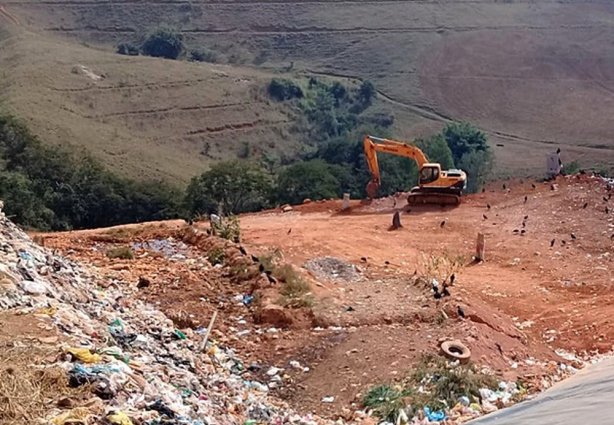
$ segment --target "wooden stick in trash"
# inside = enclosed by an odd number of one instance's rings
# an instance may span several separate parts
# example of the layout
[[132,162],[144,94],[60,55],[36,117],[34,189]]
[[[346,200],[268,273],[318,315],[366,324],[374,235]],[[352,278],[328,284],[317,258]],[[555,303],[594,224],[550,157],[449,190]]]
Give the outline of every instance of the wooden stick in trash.
[[200,349],[200,351],[204,351],[206,347],[206,345],[215,321],[217,316],[217,309],[213,314],[212,316],[206,332],[203,339]]

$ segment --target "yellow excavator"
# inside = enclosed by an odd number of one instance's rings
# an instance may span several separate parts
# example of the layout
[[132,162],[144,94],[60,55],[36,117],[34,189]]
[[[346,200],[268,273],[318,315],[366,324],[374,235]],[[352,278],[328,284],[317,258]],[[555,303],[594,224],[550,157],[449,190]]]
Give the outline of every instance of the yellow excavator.
[[368,184],[366,190],[369,198],[373,199],[377,196],[381,182],[381,178],[377,156],[377,151],[414,159],[418,165],[419,171],[419,185],[411,189],[408,199],[408,204],[439,204],[456,205],[460,204],[462,192],[466,187],[467,178],[466,173],[461,170],[452,169],[445,171],[441,171],[441,165],[437,163],[429,163],[427,157],[418,147],[397,141],[367,135],[364,139],[364,151],[371,175],[371,179]]

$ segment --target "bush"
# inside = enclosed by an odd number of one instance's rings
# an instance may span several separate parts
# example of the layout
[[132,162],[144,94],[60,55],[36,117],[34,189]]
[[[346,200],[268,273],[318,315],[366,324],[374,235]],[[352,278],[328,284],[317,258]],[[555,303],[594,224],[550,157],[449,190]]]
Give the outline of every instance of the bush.
[[223,264],[225,260],[225,252],[223,248],[217,247],[208,252],[207,259],[211,265]]
[[492,153],[489,151],[476,151],[463,155],[463,156],[458,164],[459,168],[465,171],[467,175],[467,186],[466,191],[469,193],[478,193],[482,188],[490,176],[493,168],[493,158]]
[[188,212],[193,215],[200,213],[216,213],[220,206],[224,212],[234,214],[259,210],[269,205],[270,196],[272,192],[272,182],[270,177],[264,169],[256,164],[242,160],[218,162],[200,176],[193,178],[187,189],[184,203]]
[[565,175],[569,175],[578,173],[580,171],[581,167],[578,161],[572,161],[572,162],[564,164],[561,170],[561,174]]
[[459,164],[463,156],[472,152],[485,152],[489,151],[486,134],[471,124],[466,122],[457,122],[447,124],[442,133],[451,151],[455,163]]
[[117,47],[116,53],[124,55],[137,56],[139,53],[139,48],[135,44],[128,42],[121,42]]
[[278,101],[282,101],[297,98],[303,98],[304,94],[301,88],[296,84],[292,81],[287,79],[279,79],[273,78],[269,84],[268,89],[269,96]]
[[228,216],[224,216],[220,213],[217,220],[211,219],[211,226],[213,234],[221,238],[229,240],[236,243],[240,243],[240,223],[238,217],[233,215]]
[[394,388],[389,385],[378,385],[378,386],[371,388],[365,395],[362,400],[363,406],[371,410],[377,417],[396,424],[399,413],[405,406],[404,398],[409,395],[409,391],[399,388]]
[[277,200],[282,203],[286,203],[297,204],[308,198],[316,200],[339,197],[341,190],[341,186],[333,171],[334,165],[328,164],[321,160],[316,159],[309,161],[299,162],[291,165],[282,170],[278,175],[277,184]]
[[144,54],[155,57],[161,57],[169,59],[177,59],[184,50],[183,37],[177,30],[165,27],[154,29],[148,36],[142,46],[142,50]]
[[361,85],[359,89],[358,96],[358,100],[361,106],[365,109],[372,104],[373,99],[377,96],[377,92],[373,83],[366,79]]
[[279,302],[283,305],[296,308],[310,306],[313,301],[308,295],[310,289],[309,285],[294,269],[291,265],[286,264],[275,269],[273,274],[282,282],[280,293],[283,297]]
[[189,60],[194,61],[200,62],[215,63],[218,61],[218,54],[214,51],[202,48],[192,49],[189,55]]
[[124,247],[119,247],[110,249],[106,252],[106,256],[111,259],[119,259],[130,260],[134,259],[134,254],[130,247],[126,246],[122,246]]

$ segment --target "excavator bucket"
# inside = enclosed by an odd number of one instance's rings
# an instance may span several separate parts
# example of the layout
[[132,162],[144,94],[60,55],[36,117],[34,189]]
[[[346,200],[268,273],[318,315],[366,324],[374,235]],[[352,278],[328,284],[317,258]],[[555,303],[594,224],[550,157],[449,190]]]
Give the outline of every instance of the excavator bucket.
[[369,199],[374,199],[377,197],[379,190],[380,184],[376,181],[372,180],[367,184],[366,191]]

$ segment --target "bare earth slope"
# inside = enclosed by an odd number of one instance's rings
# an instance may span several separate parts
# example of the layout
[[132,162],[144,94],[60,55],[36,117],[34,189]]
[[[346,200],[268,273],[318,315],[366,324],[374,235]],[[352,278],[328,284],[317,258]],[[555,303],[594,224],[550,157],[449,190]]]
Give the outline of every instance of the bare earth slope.
[[5,3],[5,10],[17,17],[24,28],[49,34],[53,33],[106,46],[125,40],[136,39],[145,30],[161,23],[172,24],[182,29],[191,45],[238,52],[248,63],[257,57],[264,58],[264,66],[286,66],[293,60],[295,69],[371,79],[396,108],[420,116],[419,122],[410,121],[397,129],[401,138],[432,132],[449,118],[470,120],[488,130],[497,146],[496,150],[501,168],[510,171],[542,171],[544,164],[544,153],[554,149],[554,144],[563,146],[566,161],[578,159],[585,165],[599,163],[612,166],[614,155],[608,120],[614,112],[612,97],[614,65],[613,31],[614,3],[598,1],[578,1],[562,2],[541,0],[532,2],[462,1],[280,1],[167,1],[121,2],[55,1],[35,2],[18,0]]
[[[532,187],[530,182],[507,184],[509,191],[493,186],[484,194],[468,196],[459,208],[447,209],[423,207],[401,212],[402,230],[387,231],[395,206],[401,211],[401,199],[380,199],[368,206],[355,202],[349,212],[340,213],[341,201],[326,201],[297,206],[292,212],[271,211],[241,216],[244,256],[237,245],[226,250],[229,263],[218,269],[205,261],[213,247],[205,235],[199,246],[177,240],[177,230],[186,227],[185,222],[164,222],[44,235],[45,246],[60,250],[70,257],[94,266],[106,279],[133,290],[142,276],[151,282],[134,295],[157,304],[181,327],[206,326],[214,310],[219,310],[218,325],[227,342],[247,361],[262,365],[262,380],[270,365],[286,369],[288,375],[275,391],[302,409],[336,417],[346,408],[359,408],[360,395],[377,383],[400,380],[414,369],[422,354],[438,352],[441,340],[457,337],[470,348],[474,363],[488,367],[507,379],[522,378],[533,391],[546,385],[541,377],[554,375],[579,362],[564,352],[581,355],[612,350],[612,306],[614,215],[604,181],[584,175],[558,179],[553,191],[549,182]],[[293,324],[253,322],[264,301],[242,304],[243,295],[255,289],[248,281],[228,281],[237,261],[274,252],[309,279],[313,300],[311,322],[302,320],[301,310],[292,310]],[[464,256],[449,298],[435,300],[429,287],[414,280],[423,273],[423,255],[445,256]],[[307,269],[306,263],[329,256],[358,270],[351,276],[329,269],[324,277]],[[135,249],[135,260],[113,260],[105,257],[107,248],[130,243]],[[486,262],[471,263],[477,231],[486,234]],[[266,282],[257,290],[274,290],[284,284],[270,285]],[[299,361],[308,371],[289,366],[291,361]],[[208,224],[200,223],[194,227],[203,234]],[[321,403],[324,396],[334,396],[334,403]],[[465,319],[458,317],[457,306],[464,308]]]

